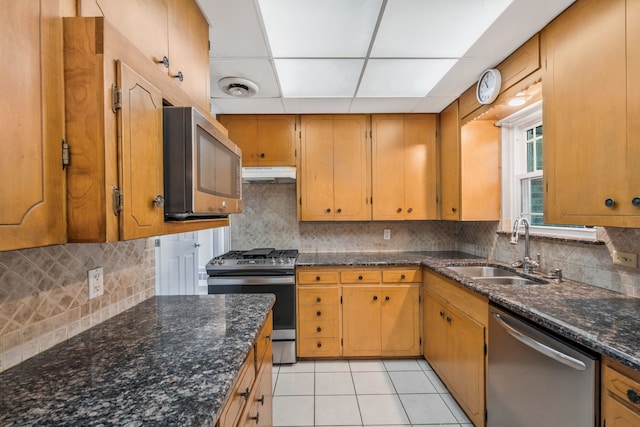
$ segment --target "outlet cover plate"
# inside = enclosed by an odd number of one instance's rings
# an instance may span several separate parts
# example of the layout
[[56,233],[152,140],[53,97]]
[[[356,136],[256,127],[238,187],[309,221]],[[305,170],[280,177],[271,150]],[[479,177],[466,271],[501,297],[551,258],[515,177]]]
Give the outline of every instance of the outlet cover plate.
[[612,257],[614,264],[628,267],[633,268],[638,268],[637,258],[637,254],[618,251],[613,251]]
[[87,275],[88,279],[89,299],[93,299],[104,294],[104,287],[103,268],[100,267],[88,270]]
[[389,229],[384,229],[383,234],[383,239],[386,240],[390,240],[391,236],[391,230]]

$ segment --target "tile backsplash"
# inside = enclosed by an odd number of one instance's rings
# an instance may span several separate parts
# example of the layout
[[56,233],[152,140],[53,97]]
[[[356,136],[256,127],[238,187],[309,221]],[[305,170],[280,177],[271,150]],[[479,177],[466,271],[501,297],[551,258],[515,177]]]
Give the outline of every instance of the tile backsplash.
[[[524,249],[523,243],[516,246],[509,244],[509,237],[497,233],[499,222],[400,221],[396,222],[298,222],[296,218],[296,184],[245,184],[243,188],[244,196],[244,213],[231,217],[231,249],[249,249],[255,247],[296,248],[303,252],[336,252],[369,251],[377,252],[439,250],[459,250],[502,262],[509,263],[522,257]],[[612,250],[640,253],[640,229],[606,228],[597,227],[597,235],[604,245],[597,245],[531,238],[531,254],[541,253],[543,271],[562,267],[565,278],[640,297],[640,270],[613,265],[611,255]],[[383,240],[383,229],[391,229],[391,240]]]
[[[140,239],[131,241],[100,244],[69,244],[14,251],[0,252],[0,372],[77,334],[155,295],[155,260],[153,239]],[[104,267],[104,295],[91,300],[88,300],[87,270],[96,267]]]

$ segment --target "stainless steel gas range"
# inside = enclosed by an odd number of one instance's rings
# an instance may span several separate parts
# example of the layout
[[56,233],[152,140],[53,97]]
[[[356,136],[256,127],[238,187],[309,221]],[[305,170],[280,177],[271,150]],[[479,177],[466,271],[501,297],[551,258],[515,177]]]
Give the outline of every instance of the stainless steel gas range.
[[296,362],[296,340],[295,271],[295,262],[298,255],[298,250],[277,250],[273,248],[255,248],[247,251],[232,251],[211,259],[206,268],[209,277],[207,281],[209,294],[266,293],[276,294],[276,301],[273,309],[274,323],[272,336],[273,350],[273,364],[288,364]]

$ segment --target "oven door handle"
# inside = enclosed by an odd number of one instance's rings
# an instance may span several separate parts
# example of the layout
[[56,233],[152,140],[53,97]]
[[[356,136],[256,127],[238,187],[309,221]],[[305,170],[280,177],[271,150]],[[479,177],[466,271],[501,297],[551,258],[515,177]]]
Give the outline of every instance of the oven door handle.
[[207,280],[208,285],[258,285],[262,284],[269,285],[290,285],[295,284],[295,276],[235,276],[233,277],[209,277]]
[[534,350],[571,368],[581,371],[586,370],[586,365],[582,362],[568,355],[554,349],[522,333],[507,323],[499,313],[492,313],[496,319],[498,324],[510,335],[515,339]]

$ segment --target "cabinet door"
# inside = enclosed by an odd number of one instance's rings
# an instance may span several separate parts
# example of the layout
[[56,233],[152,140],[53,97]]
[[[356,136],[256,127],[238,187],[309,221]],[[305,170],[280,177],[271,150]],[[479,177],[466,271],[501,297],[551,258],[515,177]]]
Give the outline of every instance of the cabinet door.
[[380,333],[381,323],[381,291],[379,287],[361,286],[343,286],[343,356],[375,356],[381,354],[381,337]]
[[[169,75],[176,80],[180,87],[195,100],[198,105],[205,111],[210,111],[210,85],[209,62],[209,26],[198,5],[195,0],[168,0],[168,49],[170,62]],[[184,79],[178,78],[181,72]]]
[[437,170],[436,143],[436,116],[432,114],[423,114],[415,115],[404,115],[404,178],[405,186],[404,201],[405,219],[410,220],[416,220],[437,219],[437,201],[436,192]]
[[401,115],[372,115],[372,180],[373,220],[395,220],[404,218],[405,185],[404,164],[404,121]]
[[334,116],[333,151],[334,206],[335,210],[334,221],[371,220],[370,206],[368,202],[369,192],[369,162],[366,136],[367,126],[366,115],[345,115],[343,116]]
[[259,166],[296,166],[295,148],[296,146],[296,119],[295,115],[259,115],[257,121],[257,144],[256,153]]
[[382,298],[381,309],[381,347],[383,356],[420,356],[420,339],[419,296],[420,292],[419,285],[397,285],[393,286],[380,288],[380,294]]
[[441,193],[440,214],[442,220],[460,220],[460,214],[460,131],[459,108],[457,99],[440,113],[440,175]]
[[449,326],[447,338],[449,347],[449,354],[450,366],[447,371],[447,377],[450,382],[450,390],[475,425],[484,425],[485,399],[485,356],[484,352],[485,336],[485,328],[464,314],[450,306],[445,316]]
[[301,169],[300,173],[301,201],[301,219],[311,221],[332,220],[334,215],[333,194],[334,190],[333,151],[333,116],[317,116],[311,115],[301,117],[301,130],[302,134],[301,147]]
[[162,202],[154,202],[158,197],[163,198],[162,101],[162,96],[158,90],[123,63],[118,61],[118,74],[119,86],[122,91],[122,106],[120,110],[121,142],[119,148],[119,164],[121,168],[121,187],[123,191],[123,211],[121,215],[121,239],[127,240],[136,238],[153,236],[162,234],[164,222],[164,211]]
[[157,63],[164,70],[162,63],[163,57],[168,57],[168,34],[167,30],[168,10],[167,0],[78,0],[78,15],[83,17],[104,16],[120,33],[124,35],[142,52],[152,61]]
[[235,144],[239,146],[242,151],[242,166],[258,166],[258,120],[256,115],[219,115],[218,119],[223,126],[228,130],[228,136]]
[[443,377],[447,376],[448,351],[447,334],[448,328],[445,319],[445,307],[443,303],[429,292],[425,292],[424,297],[423,324],[424,334],[424,346],[423,350],[425,358],[438,374]]
[[0,128],[0,146],[4,155],[0,157],[0,178],[3,201],[0,205],[0,251],[62,243],[66,242],[65,188],[65,174],[62,167],[62,142],[64,138],[64,106],[62,48],[62,20],[60,14],[60,1],[3,1],[0,6],[0,49],[11,65],[11,73],[0,81],[2,98],[0,102],[3,124]]
[[628,408],[609,395],[605,395],[602,404],[603,424],[607,427],[636,427],[640,426],[640,414]]
[[[623,197],[622,203],[627,203],[640,197],[640,153],[640,79],[636,76],[640,76],[640,1],[627,1],[626,7],[627,19],[627,142],[627,165],[626,169],[628,186],[626,187],[629,193]],[[635,206],[632,202],[630,215],[636,216],[633,220],[633,227],[640,227],[640,221],[637,217],[640,214],[640,206]]]
[[[626,61],[625,0],[602,1],[586,0],[576,3],[548,26],[542,32],[543,50],[547,63],[543,70],[543,114],[545,139],[544,143],[545,221],[549,223],[597,225],[608,225],[607,217],[628,214],[630,210],[621,208],[623,204],[630,205],[623,192],[627,187],[625,166],[627,162],[626,122],[627,94]],[[607,199],[615,200],[616,205],[610,209],[604,204]]]

